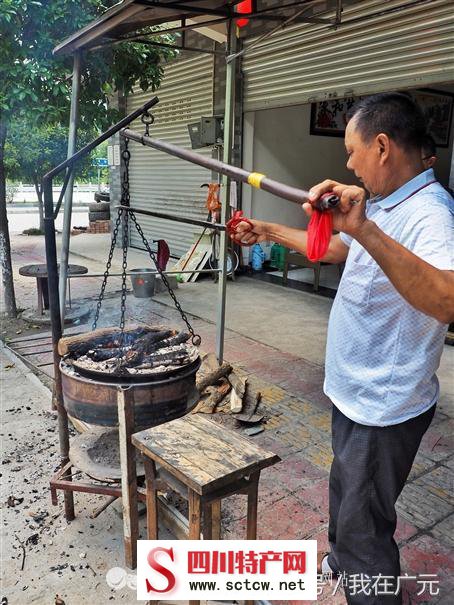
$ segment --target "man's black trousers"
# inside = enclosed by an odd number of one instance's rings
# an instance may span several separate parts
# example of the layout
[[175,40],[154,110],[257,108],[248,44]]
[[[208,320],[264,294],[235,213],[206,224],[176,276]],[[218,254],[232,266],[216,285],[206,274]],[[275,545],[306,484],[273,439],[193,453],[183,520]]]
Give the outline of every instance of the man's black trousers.
[[[435,410],[435,405],[425,413],[400,424],[384,427],[362,425],[352,421],[333,406],[332,419],[332,442],[334,457],[330,473],[329,506],[329,536],[331,551],[328,561],[333,571],[349,574],[349,586],[344,587],[349,605],[400,605],[402,600],[401,594],[375,595],[374,592],[384,592],[379,587],[366,594],[373,585],[373,579],[362,592],[357,584],[361,576],[392,576],[396,578],[400,575],[399,550],[393,537],[396,527],[395,503],[405,484],[422,438],[432,420]],[[349,594],[351,588],[358,594]]]

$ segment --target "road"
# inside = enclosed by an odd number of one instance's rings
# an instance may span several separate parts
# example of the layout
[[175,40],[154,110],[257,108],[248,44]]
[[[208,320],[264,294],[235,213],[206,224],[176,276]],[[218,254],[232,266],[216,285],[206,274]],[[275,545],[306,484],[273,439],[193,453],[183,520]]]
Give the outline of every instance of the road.
[[[8,208],[8,222],[10,234],[21,233],[26,229],[39,227],[39,214],[37,208]],[[72,227],[79,226],[88,226],[88,207],[82,207],[74,210],[71,223]],[[62,230],[63,220],[63,213],[60,212],[56,221],[56,227],[58,230]]]

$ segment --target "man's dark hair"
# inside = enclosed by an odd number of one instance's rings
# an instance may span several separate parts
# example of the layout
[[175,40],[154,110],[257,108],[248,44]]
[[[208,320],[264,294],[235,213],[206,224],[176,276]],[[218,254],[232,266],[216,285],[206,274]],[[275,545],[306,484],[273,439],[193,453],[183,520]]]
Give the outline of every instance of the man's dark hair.
[[386,134],[398,145],[406,150],[421,149],[426,133],[426,121],[423,113],[418,105],[408,94],[395,92],[372,95],[359,100],[350,110],[348,114],[348,119],[355,117],[356,127],[365,141],[369,140],[380,133]]
[[437,155],[436,143],[432,135],[428,134],[424,137],[421,148],[422,152],[422,159],[426,159]]

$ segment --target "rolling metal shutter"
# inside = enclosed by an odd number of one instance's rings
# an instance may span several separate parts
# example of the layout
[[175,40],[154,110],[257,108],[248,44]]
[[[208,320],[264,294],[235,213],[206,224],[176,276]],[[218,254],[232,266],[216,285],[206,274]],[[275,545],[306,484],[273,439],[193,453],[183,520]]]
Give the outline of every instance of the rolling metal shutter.
[[[186,217],[205,218],[207,212],[205,208],[206,189],[200,189],[200,184],[211,181],[211,173],[205,169],[136,143],[131,142],[130,183],[131,205],[146,210],[154,210]],[[213,56],[205,56],[169,64],[165,69],[165,74],[157,94],[160,100],[158,105],[152,109],[155,121],[150,130],[151,136],[187,148],[191,148],[187,124],[198,120],[202,115],[208,116],[213,114]],[[148,240],[165,239],[169,245],[172,256],[180,256],[189,248],[194,234],[199,228],[188,225],[141,215],[136,215]],[[127,111],[130,112],[139,107],[154,94],[150,91],[144,92],[137,88],[127,101]],[[142,242],[134,227],[131,230],[131,245],[143,249]],[[131,127],[140,132],[144,131],[144,125],[138,119]],[[197,152],[211,157],[211,147]]]
[[[395,89],[425,86],[454,80],[454,0],[411,1],[397,0],[365,0],[344,9],[341,24],[336,30],[322,25],[297,25],[277,33],[247,51],[243,59],[243,69],[245,76],[244,111],[301,104],[338,97],[354,96]],[[245,41],[245,47],[253,41]]]

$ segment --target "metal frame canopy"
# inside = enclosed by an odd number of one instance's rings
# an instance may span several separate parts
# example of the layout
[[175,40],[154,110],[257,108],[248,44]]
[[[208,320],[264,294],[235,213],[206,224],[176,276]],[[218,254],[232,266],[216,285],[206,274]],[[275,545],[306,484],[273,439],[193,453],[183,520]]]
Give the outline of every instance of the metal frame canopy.
[[[277,2],[270,6],[268,1],[262,9],[249,13],[238,14],[235,9],[242,0],[124,0],[108,10],[100,17],[61,42],[54,50],[55,55],[71,54],[77,51],[94,49],[109,44],[140,39],[140,42],[146,42],[145,35],[158,36],[164,34],[182,32],[192,29],[199,30],[209,28],[218,32],[227,40],[228,23],[240,16],[247,19],[273,21],[283,24],[297,11],[293,16],[301,22],[324,24],[334,26],[340,22],[342,4],[341,0],[308,0]],[[315,16],[302,17],[302,13],[317,5],[322,5],[323,11],[336,7],[336,16],[334,20]],[[150,33],[150,28],[158,26],[159,30]],[[156,41],[147,40],[151,43],[160,44]]]

